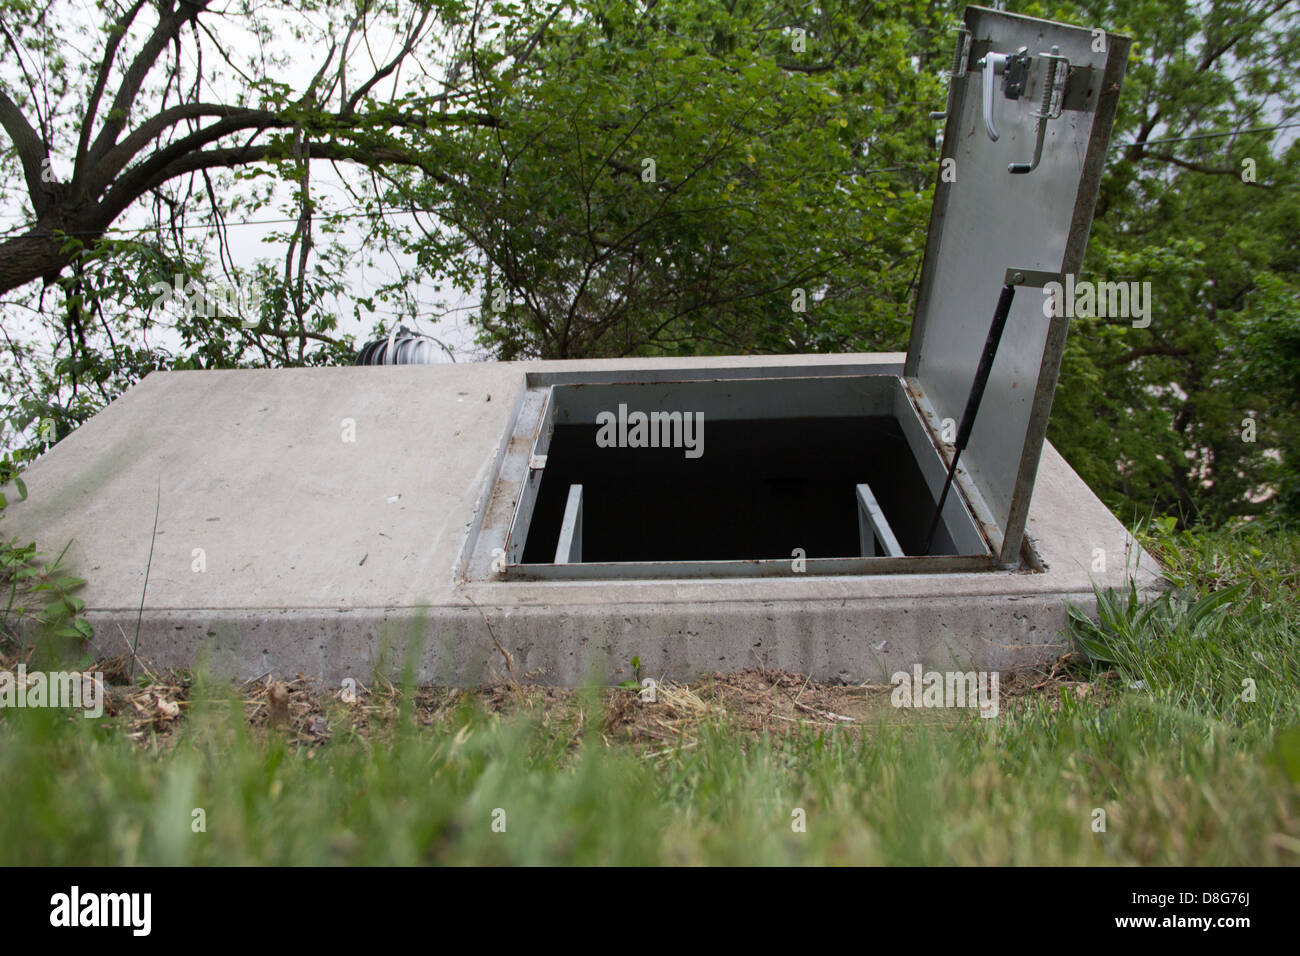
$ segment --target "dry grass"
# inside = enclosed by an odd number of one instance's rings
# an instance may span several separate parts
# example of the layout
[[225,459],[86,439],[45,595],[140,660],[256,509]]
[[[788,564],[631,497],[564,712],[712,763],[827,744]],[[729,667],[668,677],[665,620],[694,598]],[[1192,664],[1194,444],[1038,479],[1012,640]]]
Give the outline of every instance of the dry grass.
[[[823,683],[797,673],[757,667],[734,673],[716,673],[689,683],[659,681],[650,695],[629,688],[568,689],[508,679],[471,689],[419,687],[408,704],[414,722],[429,726],[468,704],[503,717],[526,716],[569,734],[571,747],[593,731],[609,746],[624,745],[649,758],[695,745],[702,726],[725,722],[732,732],[751,735],[782,735],[808,728],[869,729],[881,721],[949,726],[966,716],[949,710],[895,710],[891,704],[892,685]],[[291,679],[265,674],[248,681],[208,686],[204,695],[209,702],[240,699],[249,726],[256,732],[281,734],[297,745],[316,748],[343,731],[360,739],[392,730],[403,711],[404,691],[382,677],[349,693],[297,675]],[[189,673],[156,668],[142,658],[135,663],[140,678],[132,683],[129,654],[95,661],[87,670],[104,674],[106,718],[130,739],[155,744],[171,737],[194,702],[195,676]],[[1089,681],[1078,678],[1080,659],[1067,654],[1046,670],[1001,675],[1001,696],[1003,709],[1042,697],[1059,707],[1062,690],[1106,700],[1118,675],[1108,671]],[[14,669],[21,658],[0,653],[0,669]]]

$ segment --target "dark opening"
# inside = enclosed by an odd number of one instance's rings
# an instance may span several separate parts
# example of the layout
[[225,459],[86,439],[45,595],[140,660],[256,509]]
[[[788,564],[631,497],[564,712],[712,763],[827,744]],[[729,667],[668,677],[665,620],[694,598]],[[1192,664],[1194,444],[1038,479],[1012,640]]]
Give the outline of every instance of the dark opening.
[[[523,563],[552,563],[570,484],[583,485],[582,561],[593,562],[789,559],[794,548],[803,548],[808,558],[860,556],[856,484],[868,482],[905,554],[921,554],[934,503],[897,421],[889,416],[707,421],[703,457],[688,460],[681,448],[598,448],[595,424],[563,424],[555,426],[523,555]],[[941,526],[933,554],[956,553],[950,536]]]

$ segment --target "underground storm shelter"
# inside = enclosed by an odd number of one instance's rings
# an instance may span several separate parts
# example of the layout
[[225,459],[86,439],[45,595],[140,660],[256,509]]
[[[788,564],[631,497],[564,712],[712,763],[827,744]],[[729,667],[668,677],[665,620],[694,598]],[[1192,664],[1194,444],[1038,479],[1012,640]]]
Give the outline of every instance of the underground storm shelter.
[[931,218],[907,353],[400,365],[422,351],[393,337],[363,350],[361,367],[153,373],[42,457],[25,475],[31,496],[7,509],[12,531],[59,551],[79,577],[97,652],[120,655],[137,633],[139,654],[160,666],[204,666],[245,679],[273,672],[336,681],[413,666],[420,681],[462,685],[509,676],[561,684],[628,678],[635,657],[644,673],[677,680],[760,665],[849,682],[881,678],[916,665],[992,671],[1041,664],[1065,649],[1066,604],[1095,609],[1094,587],[1160,588],[1157,566],[1044,439],[1069,322],[1050,306],[1053,283],[1080,271],[1129,47],[1127,38],[972,6],[958,30]]

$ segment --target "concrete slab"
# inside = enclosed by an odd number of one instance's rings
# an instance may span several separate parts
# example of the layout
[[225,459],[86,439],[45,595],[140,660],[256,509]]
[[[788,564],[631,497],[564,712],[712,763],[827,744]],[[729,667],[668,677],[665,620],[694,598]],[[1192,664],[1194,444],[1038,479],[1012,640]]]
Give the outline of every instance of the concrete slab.
[[[411,647],[421,680],[464,685],[507,673],[501,648],[512,653],[515,676],[562,684],[629,677],[634,655],[646,674],[679,679],[762,664],[840,680],[882,679],[917,662],[939,668],[1005,670],[1048,661],[1063,648],[1066,601],[1092,609],[1094,584],[1119,588],[1132,576],[1147,594],[1159,588],[1158,567],[1050,446],[1044,450],[1027,528],[1044,571],[649,581],[501,581],[473,573],[470,560],[485,513],[510,502],[493,501],[494,483],[530,371],[612,375],[636,368],[686,373],[705,368],[814,368],[829,374],[864,365],[897,375],[902,354],[556,362],[154,373],[48,453],[24,474],[30,497],[9,507],[3,533],[35,541],[46,551],[68,550],[70,568],[90,581],[82,593],[97,650],[112,655],[129,649],[149,565],[138,653],[162,666],[188,666],[202,660],[216,672],[246,679],[266,673],[368,682],[376,667],[394,671]],[[1093,572],[1097,548],[1105,550],[1106,571]]]

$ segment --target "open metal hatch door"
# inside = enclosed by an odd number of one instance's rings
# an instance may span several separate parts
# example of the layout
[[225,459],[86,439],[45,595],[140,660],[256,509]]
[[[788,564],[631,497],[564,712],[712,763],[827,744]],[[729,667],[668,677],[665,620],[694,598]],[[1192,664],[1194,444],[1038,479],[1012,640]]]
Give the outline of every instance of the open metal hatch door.
[[1068,322],[1045,307],[1044,283],[1081,268],[1131,40],[1118,35],[971,6],[958,33],[940,167],[905,371],[909,389],[934,435],[944,434],[943,420],[961,421],[996,305],[1010,269],[1022,277],[956,479],[1001,564],[1017,561],[1062,357]]

